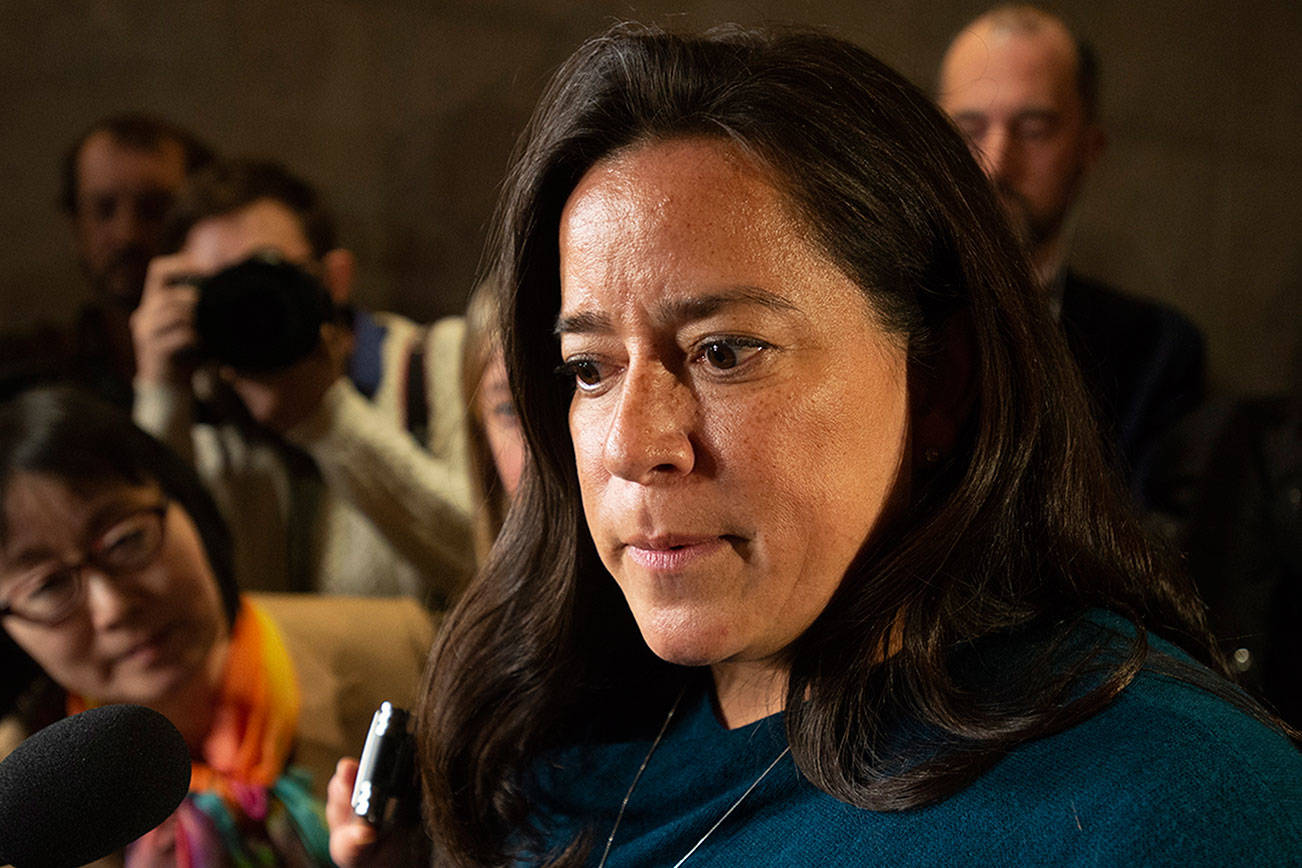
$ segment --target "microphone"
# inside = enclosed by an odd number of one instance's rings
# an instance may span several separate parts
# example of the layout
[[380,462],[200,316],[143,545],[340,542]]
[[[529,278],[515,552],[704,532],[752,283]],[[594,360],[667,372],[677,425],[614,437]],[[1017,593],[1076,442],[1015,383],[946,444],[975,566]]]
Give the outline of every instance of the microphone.
[[0,863],[23,868],[72,868],[107,856],[152,830],[170,816],[188,792],[191,770],[189,752],[182,736],[164,715],[139,705],[108,705],[68,717],[34,733],[0,763]]

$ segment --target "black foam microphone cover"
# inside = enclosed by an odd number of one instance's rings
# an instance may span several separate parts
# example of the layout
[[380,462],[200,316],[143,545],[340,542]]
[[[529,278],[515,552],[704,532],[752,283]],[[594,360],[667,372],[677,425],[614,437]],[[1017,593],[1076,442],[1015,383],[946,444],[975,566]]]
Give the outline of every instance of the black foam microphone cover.
[[188,748],[179,732],[162,714],[138,705],[108,705],[68,717],[33,734],[0,763],[0,864],[11,864],[18,868],[59,868],[84,865],[112,853],[159,825],[176,809],[188,791],[191,767]]

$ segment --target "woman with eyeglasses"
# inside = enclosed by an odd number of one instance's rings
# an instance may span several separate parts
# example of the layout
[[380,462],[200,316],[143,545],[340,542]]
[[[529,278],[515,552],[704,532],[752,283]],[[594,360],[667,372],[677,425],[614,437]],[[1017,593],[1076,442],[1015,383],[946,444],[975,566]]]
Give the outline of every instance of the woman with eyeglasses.
[[403,704],[411,693],[433,633],[429,618],[414,602],[239,594],[232,573],[231,541],[216,507],[190,468],[117,409],[69,389],[31,391],[0,406],[0,680],[0,756],[9,751],[22,736],[63,716],[101,704],[134,702],[162,712],[192,747],[191,793],[170,820],[125,850],[126,865],[329,864],[321,797],[338,755],[358,750],[374,710],[386,698]]

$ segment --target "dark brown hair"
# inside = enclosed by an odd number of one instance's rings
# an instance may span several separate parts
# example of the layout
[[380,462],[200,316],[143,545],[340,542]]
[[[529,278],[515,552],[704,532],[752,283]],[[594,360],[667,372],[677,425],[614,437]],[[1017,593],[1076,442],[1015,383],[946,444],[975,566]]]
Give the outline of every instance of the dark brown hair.
[[[682,137],[714,137],[752,155],[766,170],[823,253],[859,285],[889,330],[907,339],[910,379],[936,371],[956,332],[969,336],[972,372],[970,410],[955,450],[938,468],[915,476],[911,499],[896,520],[873,532],[820,618],[788,648],[790,678],[785,723],[793,757],[811,783],[839,799],[869,809],[902,809],[946,798],[1019,744],[1070,725],[1104,707],[1132,679],[1146,653],[1145,628],[1162,631],[1208,662],[1213,654],[1196,600],[1143,533],[1107,463],[1074,365],[991,191],[962,139],[922,92],[860,48],[822,33],[724,30],[687,38],[623,24],[585,44],[558,70],[525,133],[502,196],[495,239],[504,289],[503,338],[509,371],[531,457],[515,504],[484,569],[444,627],[423,694],[420,737],[428,825],[445,857],[458,864],[498,864],[528,840],[528,771],[541,752],[563,741],[657,725],[688,672],[649,653],[615,584],[599,562],[583,519],[567,413],[572,389],[551,374],[561,357],[553,329],[560,305],[558,230],[562,207],[580,179],[598,161],[625,148]],[[1140,625],[1128,657],[1112,663],[1082,696],[1069,692],[1078,671],[1038,667],[993,698],[961,688],[954,654],[979,638],[1037,624],[1063,630],[1091,607],[1108,607]],[[891,721],[908,716],[939,736],[922,759],[904,767],[878,758]],[[560,862],[580,859],[581,840]],[[883,662],[878,650],[900,648]]]
[[323,199],[312,186],[279,163],[271,160],[240,158],[215,161],[186,181],[165,221],[163,231],[163,249],[169,251],[179,250],[191,228],[205,219],[228,215],[263,199],[270,199],[288,208],[299,220],[315,258],[319,259],[338,245],[334,218]]
[[61,163],[61,184],[59,198],[60,207],[69,215],[75,214],[78,207],[79,181],[77,165],[80,154],[87,141],[94,135],[101,132],[107,133],[120,145],[141,151],[159,151],[168,141],[180,145],[185,172],[188,176],[212,161],[215,155],[212,149],[190,132],[162,118],[142,113],[123,113],[101,119],[83,133],[65,153]]

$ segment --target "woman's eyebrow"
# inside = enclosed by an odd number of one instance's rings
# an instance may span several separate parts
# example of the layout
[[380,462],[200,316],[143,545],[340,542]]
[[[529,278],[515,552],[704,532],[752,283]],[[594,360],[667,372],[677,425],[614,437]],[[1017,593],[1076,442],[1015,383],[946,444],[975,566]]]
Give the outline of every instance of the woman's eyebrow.
[[83,531],[84,541],[88,545],[94,542],[118,523],[139,513],[170,505],[169,499],[157,492],[147,499],[136,495],[108,502],[94,512],[87,521]]
[[793,312],[799,310],[797,306],[782,296],[755,286],[740,285],[713,292],[681,298],[663,300],[656,305],[655,315],[662,321],[672,323],[690,322],[708,317],[727,307],[754,305],[778,312]]
[[613,330],[613,324],[608,316],[599,312],[584,311],[571,315],[559,315],[553,332],[558,337],[564,334],[595,334],[608,333]]
[[[83,545],[89,545],[101,534],[108,531],[113,525],[135,512],[148,507],[136,502],[115,500],[100,507],[87,519],[79,534]],[[60,553],[57,548],[42,542],[36,542],[8,555],[6,559],[13,565],[25,568],[59,557]]]
[[[798,312],[799,308],[787,299],[775,293],[755,286],[739,285],[718,291],[678,298],[662,300],[656,304],[653,312],[657,321],[676,324],[703,319],[725,308],[734,306],[755,305],[778,312]],[[607,314],[593,311],[581,311],[571,315],[560,315],[555,326],[555,335],[607,333],[614,330],[613,322]]]
[[29,546],[5,555],[5,561],[7,566],[17,570],[24,570],[56,558],[58,553],[53,549],[40,544],[33,546]]

